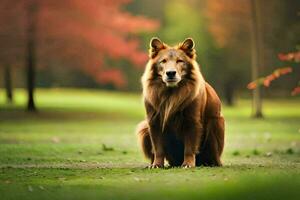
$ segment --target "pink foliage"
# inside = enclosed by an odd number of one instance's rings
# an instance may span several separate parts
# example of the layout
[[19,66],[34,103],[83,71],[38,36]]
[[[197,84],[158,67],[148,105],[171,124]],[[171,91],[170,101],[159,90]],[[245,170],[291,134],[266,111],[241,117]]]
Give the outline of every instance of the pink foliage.
[[282,61],[289,61],[300,62],[300,51],[296,51],[298,52],[294,52],[286,53],[287,54],[282,53],[278,54],[278,58]]
[[285,68],[280,68],[275,70],[272,74],[265,76],[267,77],[262,77],[254,81],[253,81],[247,85],[247,88],[253,90],[251,89],[255,89],[257,86],[262,84],[263,85],[266,87],[269,87],[271,82],[277,79],[281,76],[292,72],[292,68],[290,67],[283,67]]
[[[127,84],[122,71],[115,68],[111,70],[105,64],[104,59],[108,57],[116,60],[121,59],[125,59],[129,61],[135,66],[139,67],[143,66],[147,58],[147,54],[140,50],[140,43],[135,34],[142,31],[152,31],[158,28],[159,22],[140,16],[135,16],[125,11],[121,7],[130,2],[129,0],[91,0],[87,1],[77,0],[66,0],[62,1],[44,0],[16,0],[12,1],[8,0],[2,0],[0,7],[0,17],[0,34],[10,36],[5,39],[0,39],[0,43],[6,45],[1,47],[2,51],[0,57],[10,58],[10,60],[15,60],[15,55],[23,56],[24,49],[26,38],[26,12],[29,6],[33,4],[37,6],[37,48],[39,65],[42,65],[53,60],[59,60],[68,63],[68,66],[75,66],[92,75],[98,81],[102,83],[112,83],[118,86]],[[13,25],[7,23],[7,18],[11,19]],[[15,41],[19,41],[18,45]],[[4,47],[7,51],[3,51]]]
[[123,75],[121,71],[117,69],[110,69],[106,70],[103,70],[98,73],[96,79],[97,80],[101,81],[101,83],[114,83],[115,86],[119,88],[124,88],[122,87],[126,86],[126,82],[127,82]]

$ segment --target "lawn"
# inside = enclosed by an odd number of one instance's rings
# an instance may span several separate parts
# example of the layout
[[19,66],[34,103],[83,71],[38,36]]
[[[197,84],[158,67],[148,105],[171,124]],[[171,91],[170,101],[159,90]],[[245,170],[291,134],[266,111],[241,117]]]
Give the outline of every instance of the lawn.
[[224,107],[223,111],[226,121],[226,144],[223,156],[224,167],[215,168],[204,167],[189,169],[174,168],[170,169],[146,169],[147,164],[139,150],[134,130],[137,123],[144,118],[144,112],[140,95],[134,94],[107,92],[91,90],[53,89],[37,90],[37,105],[39,109],[38,113],[27,113],[23,111],[26,96],[23,90],[17,90],[14,105],[8,106],[4,104],[4,91],[0,89],[0,199],[9,199],[135,199],[247,199],[263,200],[272,199],[299,199],[300,193],[300,103],[299,98],[268,100],[264,102],[265,119],[249,119],[251,102],[245,99],[239,100],[235,108]]

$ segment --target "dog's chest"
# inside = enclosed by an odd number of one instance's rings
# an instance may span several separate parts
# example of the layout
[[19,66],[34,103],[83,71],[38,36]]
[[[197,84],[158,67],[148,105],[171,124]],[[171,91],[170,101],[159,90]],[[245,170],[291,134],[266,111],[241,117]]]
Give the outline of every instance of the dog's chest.
[[165,133],[169,134],[174,135],[179,138],[181,138],[181,137],[184,132],[185,122],[186,124],[187,118],[186,120],[187,116],[184,114],[185,113],[181,111],[176,113],[172,116],[170,118],[166,124],[166,126],[164,132]]

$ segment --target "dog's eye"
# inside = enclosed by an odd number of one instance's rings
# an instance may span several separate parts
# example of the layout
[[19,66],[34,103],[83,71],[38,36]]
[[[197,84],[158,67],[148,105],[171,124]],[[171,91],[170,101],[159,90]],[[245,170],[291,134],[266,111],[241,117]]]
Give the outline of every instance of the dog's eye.
[[167,61],[168,60],[164,59],[159,62],[162,64],[163,64],[167,62]]
[[180,59],[179,59],[175,62],[178,63],[183,63],[184,61]]

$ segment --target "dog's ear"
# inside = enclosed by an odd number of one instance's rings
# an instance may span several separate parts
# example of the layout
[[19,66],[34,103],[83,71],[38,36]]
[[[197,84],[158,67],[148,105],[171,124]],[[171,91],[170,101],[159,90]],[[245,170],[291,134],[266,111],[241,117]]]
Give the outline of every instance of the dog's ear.
[[154,58],[158,53],[161,50],[166,48],[165,44],[157,37],[153,37],[150,42],[149,56],[150,58]]
[[179,49],[183,50],[186,54],[188,56],[191,58],[195,58],[196,54],[195,47],[194,49],[195,45],[195,44],[192,38],[188,38],[183,41],[185,42],[183,42],[179,45]]

